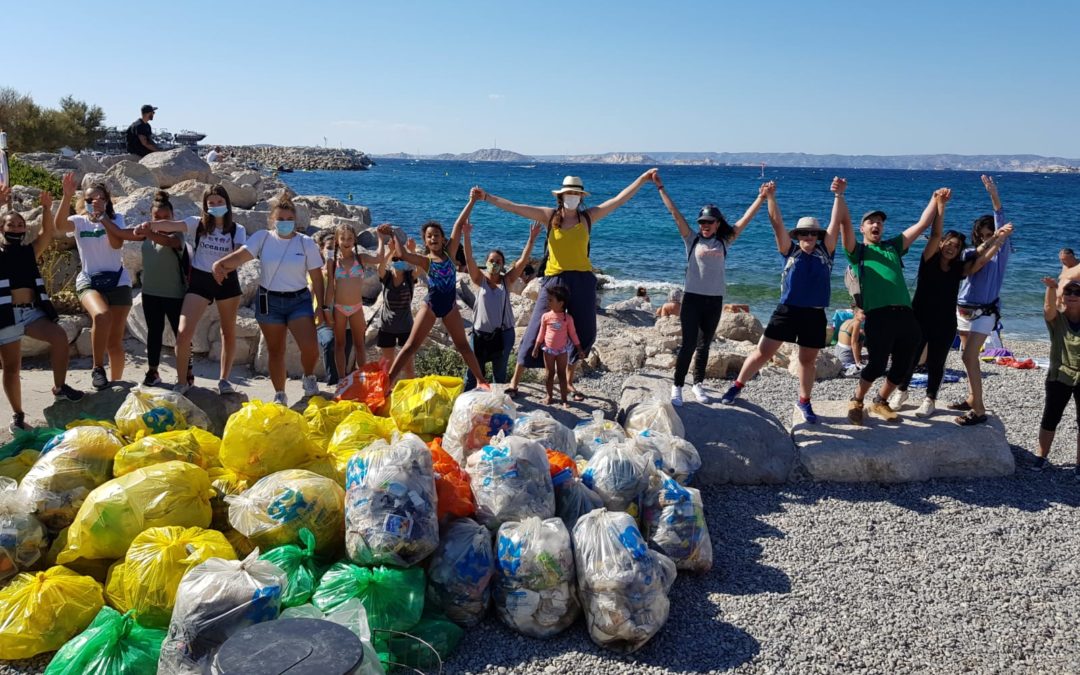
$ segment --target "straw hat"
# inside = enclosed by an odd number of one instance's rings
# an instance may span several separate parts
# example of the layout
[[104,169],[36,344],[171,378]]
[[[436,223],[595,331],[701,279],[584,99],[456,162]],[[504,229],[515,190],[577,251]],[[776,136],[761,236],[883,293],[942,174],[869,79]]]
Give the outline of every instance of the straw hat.
[[558,190],[551,191],[556,196],[569,192],[578,192],[583,194],[583,196],[588,196],[591,194],[584,190],[582,178],[573,176],[565,176],[562,182],[562,187]]
[[821,226],[817,218],[807,216],[799,219],[795,228],[790,233],[792,238],[796,238],[802,233],[815,234],[819,239],[823,239],[826,235],[826,231]]

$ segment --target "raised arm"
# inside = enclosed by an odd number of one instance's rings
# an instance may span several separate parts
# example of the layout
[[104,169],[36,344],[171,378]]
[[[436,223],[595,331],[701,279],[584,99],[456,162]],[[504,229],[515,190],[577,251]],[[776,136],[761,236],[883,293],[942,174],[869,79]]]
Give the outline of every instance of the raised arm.
[[1013,233],[1012,223],[1007,223],[1002,228],[995,231],[991,238],[979,245],[976,249],[976,256],[973,261],[969,261],[969,266],[965,267],[965,271],[969,276],[976,273],[991,261],[1002,249],[1006,244],[1008,237]]
[[774,237],[779,253],[786,256],[791,248],[791,238],[784,225],[780,209],[776,199],[776,187],[774,182],[770,182],[763,188],[767,201],[767,206],[770,223],[774,232]]
[[932,225],[937,215],[937,202],[935,196],[932,195],[925,208],[918,222],[904,230],[903,235],[903,246],[905,251],[909,249],[914,242],[918,239],[926,229]]
[[993,210],[997,212],[1002,210],[1002,206],[996,185],[994,182],[992,177],[988,175],[982,175],[981,178],[985,188],[990,196]]
[[508,285],[514,283],[521,275],[531,256],[535,242],[544,226],[541,222],[534,221],[531,226],[528,240],[519,258],[506,273],[506,281]]
[[42,208],[42,226],[39,236],[33,241],[33,249],[35,258],[39,258],[51,244],[53,239],[55,229],[54,224],[54,218],[52,210],[52,195],[46,190],[42,190],[40,194],[40,200]]
[[471,189],[469,198],[466,204],[455,221],[450,236],[450,240],[447,242],[446,249],[449,259],[456,259],[457,252],[463,227],[468,222],[473,208],[477,200]]
[[383,259],[385,253],[384,240],[381,236],[378,239],[378,243],[375,255],[364,253],[357,253],[357,257],[361,260],[362,264],[370,266],[374,265],[378,266]]
[[[848,218],[842,218],[840,224],[841,239],[846,252],[851,253],[855,251],[858,242],[857,242],[852,220],[848,214]],[[841,209],[842,213],[849,214],[845,196],[847,180],[838,177],[834,177],[833,184],[835,186],[842,181],[844,186],[843,190],[833,190],[834,194],[834,214],[837,209]]]
[[468,273],[472,282],[477,286],[481,288],[483,277],[474,259],[471,241],[471,235],[473,227],[471,221],[466,221],[462,227],[464,251]]
[[395,256],[415,266],[419,269],[426,273],[429,269],[430,259],[425,256],[417,254],[412,250],[405,250],[401,245],[398,239],[395,236],[392,241]]
[[1044,319],[1048,322],[1052,322],[1057,318],[1058,312],[1057,302],[1058,280],[1051,277],[1045,277],[1041,280],[1046,287],[1046,291],[1044,295]]
[[943,188],[935,191],[934,196],[936,203],[936,215],[934,219],[930,237],[923,251],[922,256],[922,260],[929,260],[938,250],[943,234],[943,227],[945,206],[951,196],[951,190]]
[[384,224],[377,227],[377,232],[380,236],[380,242],[377,251],[377,255],[378,259],[376,273],[381,281],[386,271],[386,265],[391,256],[393,247],[388,245],[386,237],[396,238],[392,227],[388,224]]
[[537,207],[518,204],[487,192],[476,186],[471,189],[470,196],[479,201],[485,201],[507,212],[535,221],[550,222],[555,209],[548,207]]
[[765,201],[765,186],[768,184],[762,184],[757,197],[733,227],[734,231],[729,243],[733,242],[741,235],[742,231],[746,228],[756,215],[761,206]]
[[73,172],[63,175],[62,184],[62,196],[55,215],[54,224],[56,231],[61,234],[66,235],[74,231],[74,225],[68,219],[71,212],[71,203],[77,188]]
[[829,189],[834,193],[834,199],[831,216],[825,239],[825,246],[830,255],[834,253],[838,236],[843,226],[851,227],[851,219],[846,202],[843,198],[843,193],[846,188],[846,179],[836,177],[833,180]]
[[616,196],[602,203],[598,206],[589,209],[589,214],[594,223],[606,217],[615,210],[627,202],[647,182],[654,180],[653,176],[657,173],[657,169],[653,168],[648,170],[636,179]]
[[658,191],[665,206],[671,214],[679,230],[681,237],[684,239],[691,235],[692,231],[685,219],[668,194],[657,171],[653,176],[653,182],[657,185]]

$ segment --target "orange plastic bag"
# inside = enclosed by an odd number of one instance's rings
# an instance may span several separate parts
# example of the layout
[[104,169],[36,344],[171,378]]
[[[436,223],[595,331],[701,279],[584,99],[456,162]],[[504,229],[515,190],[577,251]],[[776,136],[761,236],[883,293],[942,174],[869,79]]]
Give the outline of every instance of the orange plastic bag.
[[563,453],[550,449],[546,449],[550,467],[550,473],[553,479],[564,471],[569,471],[571,476],[577,477],[579,473],[577,465],[572,458]]
[[340,381],[335,396],[335,400],[350,400],[362,402],[374,413],[378,415],[385,415],[389,388],[389,381],[387,372],[381,364],[377,363],[366,363],[361,369],[354,371]]
[[432,455],[437,497],[437,517],[441,521],[448,517],[461,518],[475,515],[476,507],[471,488],[469,476],[458,464],[449,453],[442,448],[441,438],[436,437],[429,445]]

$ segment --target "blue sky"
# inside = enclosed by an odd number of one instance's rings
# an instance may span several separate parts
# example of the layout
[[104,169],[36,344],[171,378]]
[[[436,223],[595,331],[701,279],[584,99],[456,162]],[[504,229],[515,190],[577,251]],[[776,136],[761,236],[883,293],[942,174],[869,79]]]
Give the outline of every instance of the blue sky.
[[769,3],[673,2],[262,2],[125,3],[99,0],[91,5],[57,1],[46,12],[28,1],[6,4],[4,43],[8,66],[0,81],[52,106],[66,93],[103,106],[110,124],[127,125],[146,101],[159,107],[155,127],[202,130],[210,142],[341,145],[371,152],[464,152],[493,145],[529,154],[569,154],[617,151],[740,151],[875,154],[934,153],[1080,155],[1080,50],[1080,2],[773,2]]

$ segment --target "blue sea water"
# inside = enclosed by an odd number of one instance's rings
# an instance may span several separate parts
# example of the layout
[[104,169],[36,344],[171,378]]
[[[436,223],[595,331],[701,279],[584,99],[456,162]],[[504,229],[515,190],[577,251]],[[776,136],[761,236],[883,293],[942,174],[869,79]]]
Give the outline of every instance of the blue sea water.
[[[594,205],[616,194],[648,167],[620,165],[536,163],[527,165],[383,159],[367,172],[320,171],[295,173],[282,176],[299,194],[322,194],[370,207],[374,223],[392,222],[418,238],[419,225],[432,218],[450,226],[467,200],[468,190],[473,184],[518,203],[553,205],[551,190],[559,186],[564,175],[580,175],[592,196],[585,203]],[[1004,333],[1008,336],[1042,339],[1047,334],[1041,318],[1042,276],[1059,274],[1058,250],[1065,245],[1080,250],[1080,175],[1071,174],[994,173],[1008,219],[1014,223],[1013,252],[1002,293]],[[848,202],[857,226],[859,215],[872,208],[887,212],[886,236],[895,235],[918,219],[934,188],[951,187],[954,195],[947,209],[945,227],[969,233],[973,218],[990,212],[989,198],[976,171],[845,170],[765,167],[765,180],[777,181],[779,206],[790,229],[801,215],[814,215],[827,226],[832,203],[829,184],[835,174],[848,178]],[[655,304],[683,282],[686,253],[674,223],[651,182],[623,207],[594,227],[591,255],[593,264],[610,278],[601,299],[604,305],[630,296],[638,285],[646,285]],[[716,203],[731,223],[739,218],[755,197],[762,180],[759,167],[664,166],[660,171],[668,192],[691,224],[703,203]],[[727,302],[747,304],[765,322],[778,300],[782,259],[778,254],[764,206],[729,253]],[[508,259],[517,258],[527,238],[529,222],[485,204],[477,204],[472,217],[477,252],[496,247],[504,250]],[[833,307],[846,307],[850,302],[843,284],[844,258],[839,252],[833,276]],[[913,289],[923,242],[918,242],[906,258],[906,274]],[[539,256],[543,234],[533,253]]]

